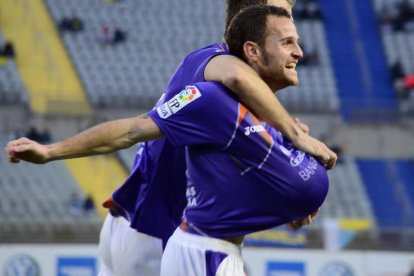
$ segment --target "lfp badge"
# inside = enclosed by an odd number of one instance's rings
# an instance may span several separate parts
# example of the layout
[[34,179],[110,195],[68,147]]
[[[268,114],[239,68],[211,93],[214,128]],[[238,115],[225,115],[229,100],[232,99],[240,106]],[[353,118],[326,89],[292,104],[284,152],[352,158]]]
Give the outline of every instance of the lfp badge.
[[182,91],[179,95],[179,99],[184,102],[189,101],[191,101],[197,94],[197,89],[193,86],[187,86],[185,90]]

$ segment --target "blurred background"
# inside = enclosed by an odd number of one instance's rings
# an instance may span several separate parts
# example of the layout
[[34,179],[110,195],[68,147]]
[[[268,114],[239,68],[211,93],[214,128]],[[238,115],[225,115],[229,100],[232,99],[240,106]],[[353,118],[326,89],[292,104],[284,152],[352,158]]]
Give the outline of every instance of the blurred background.
[[[245,256],[250,275],[408,275],[414,260],[414,0],[297,0],[294,15],[305,56],[298,66],[300,85],[280,91],[277,96],[292,114],[310,126],[311,134],[323,140],[338,153],[338,165],[330,173],[331,187],[326,201],[311,226],[296,232],[281,228],[250,235],[246,241]],[[74,134],[97,123],[126,116],[134,116],[148,111],[163,92],[169,78],[183,57],[192,50],[223,40],[225,0],[0,0],[0,144],[4,147],[10,139],[26,136],[46,144]],[[106,212],[100,205],[125,179],[134,159],[136,147],[111,155],[50,163],[42,166],[28,164],[10,165],[4,154],[0,154],[0,271],[1,275],[94,275],[97,269],[96,250],[101,225]],[[14,269],[20,263],[31,264],[23,274]]]

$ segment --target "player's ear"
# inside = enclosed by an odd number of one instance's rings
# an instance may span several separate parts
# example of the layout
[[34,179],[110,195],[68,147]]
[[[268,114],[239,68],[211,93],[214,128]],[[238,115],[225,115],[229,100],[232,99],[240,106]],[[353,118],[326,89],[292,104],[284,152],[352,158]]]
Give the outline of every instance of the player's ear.
[[245,55],[247,61],[257,61],[259,53],[259,51],[257,43],[250,41],[246,41],[243,46],[244,55]]

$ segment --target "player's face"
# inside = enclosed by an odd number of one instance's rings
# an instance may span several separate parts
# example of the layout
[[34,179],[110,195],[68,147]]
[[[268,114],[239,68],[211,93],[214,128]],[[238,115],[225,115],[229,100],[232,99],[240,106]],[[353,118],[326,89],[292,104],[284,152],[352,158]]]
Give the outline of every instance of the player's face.
[[285,0],[268,0],[267,3],[267,5],[270,5],[285,8],[291,15],[292,13],[292,8],[289,3]]
[[265,43],[259,47],[259,52],[257,65],[258,73],[274,91],[284,88],[291,85],[297,85],[299,82],[296,66],[303,53],[298,43],[299,39],[295,25],[291,19],[283,17],[269,16],[267,22],[267,29]]

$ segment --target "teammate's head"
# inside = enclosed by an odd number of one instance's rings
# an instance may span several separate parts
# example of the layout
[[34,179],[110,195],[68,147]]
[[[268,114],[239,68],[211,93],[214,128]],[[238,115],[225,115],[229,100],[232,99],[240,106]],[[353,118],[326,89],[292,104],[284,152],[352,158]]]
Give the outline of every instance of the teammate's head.
[[226,33],[225,39],[229,47],[231,53],[247,62],[274,91],[284,88],[290,85],[294,85],[298,84],[298,78],[296,70],[296,65],[298,61],[303,55],[302,51],[298,43],[299,40],[295,25],[291,18],[289,13],[283,8],[265,5],[256,5],[244,9],[234,17]]
[[284,8],[289,11],[290,15],[292,12],[292,8],[294,7],[296,0],[227,0],[226,11],[225,25],[225,29],[226,31],[231,21],[235,15],[243,9],[249,6],[258,5],[269,5],[276,6]]

